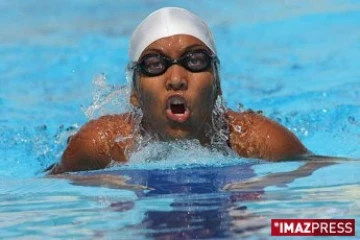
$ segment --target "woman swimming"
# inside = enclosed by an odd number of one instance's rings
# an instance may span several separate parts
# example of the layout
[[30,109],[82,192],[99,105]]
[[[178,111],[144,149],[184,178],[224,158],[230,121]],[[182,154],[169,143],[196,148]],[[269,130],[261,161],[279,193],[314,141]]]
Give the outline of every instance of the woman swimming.
[[183,8],[167,7],[154,12],[138,25],[131,37],[129,52],[130,62],[129,66],[132,76],[131,92],[130,101],[133,107],[133,111],[124,114],[103,116],[84,125],[69,141],[60,163],[54,165],[49,172],[53,174],[66,172],[99,169],[104,168],[112,162],[127,162],[130,154],[136,150],[141,138],[150,141],[172,141],[193,140],[198,141],[201,145],[218,148],[228,148],[242,157],[260,158],[275,161],[283,160],[309,153],[296,136],[284,127],[258,113],[252,111],[238,112],[227,109],[223,104],[219,73],[219,62],[213,36],[208,26],[197,16]]

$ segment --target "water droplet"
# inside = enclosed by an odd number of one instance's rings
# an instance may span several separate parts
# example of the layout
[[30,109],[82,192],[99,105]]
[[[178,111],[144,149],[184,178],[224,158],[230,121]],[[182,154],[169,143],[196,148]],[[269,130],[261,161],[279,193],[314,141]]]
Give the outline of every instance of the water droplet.
[[308,130],[306,128],[302,127],[300,130],[300,131],[304,136],[308,136]]
[[124,136],[117,136],[114,141],[117,143],[124,142],[128,139],[132,138],[132,137],[131,133],[130,135]]
[[349,123],[354,124],[356,123],[356,121],[355,117],[351,116],[349,116],[348,119]]
[[237,109],[239,112],[243,112],[244,110],[244,105],[240,103],[238,103]]
[[236,132],[241,133],[242,128],[240,127],[242,126],[236,125],[235,124],[234,128]]

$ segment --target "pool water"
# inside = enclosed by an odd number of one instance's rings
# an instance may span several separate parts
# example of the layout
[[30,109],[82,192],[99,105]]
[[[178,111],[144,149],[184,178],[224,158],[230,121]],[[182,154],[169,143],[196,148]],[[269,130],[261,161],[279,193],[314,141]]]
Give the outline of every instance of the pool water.
[[[360,56],[360,4],[357,0],[331,1],[278,0],[262,1],[160,1],[103,1],[99,0],[79,1],[62,0],[46,1],[42,0],[12,1],[0,0],[0,82],[0,210],[0,239],[191,239],[195,238],[262,239],[270,238],[270,219],[275,218],[355,218],[358,230],[360,218]],[[349,158],[317,169],[311,174],[303,176],[297,171],[305,164],[302,160],[278,163],[228,156],[189,144],[153,144],[133,155],[131,163],[98,171],[76,173],[64,178],[49,178],[44,176],[43,169],[60,159],[67,138],[89,119],[105,114],[126,111],[128,90],[120,87],[127,84],[125,73],[129,38],[134,27],[150,12],[163,6],[178,6],[188,8],[206,20],[213,29],[220,58],[223,94],[229,108],[262,110],[263,114],[279,122],[295,133],[308,148],[316,154]],[[269,178],[276,175],[277,182],[268,181],[250,182],[254,179]]]

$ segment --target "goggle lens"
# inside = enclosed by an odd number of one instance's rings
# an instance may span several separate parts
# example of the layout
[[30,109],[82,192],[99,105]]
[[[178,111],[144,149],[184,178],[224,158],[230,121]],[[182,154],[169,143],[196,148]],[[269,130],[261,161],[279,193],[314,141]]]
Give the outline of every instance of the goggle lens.
[[180,58],[175,60],[161,54],[149,54],[142,57],[140,61],[136,65],[136,69],[140,69],[143,74],[147,76],[158,76],[166,72],[168,68],[174,64],[178,64],[188,70],[192,72],[201,72],[207,70],[210,66],[213,60],[217,59],[216,56],[210,55],[207,51],[203,50],[196,50],[190,52],[186,54]]

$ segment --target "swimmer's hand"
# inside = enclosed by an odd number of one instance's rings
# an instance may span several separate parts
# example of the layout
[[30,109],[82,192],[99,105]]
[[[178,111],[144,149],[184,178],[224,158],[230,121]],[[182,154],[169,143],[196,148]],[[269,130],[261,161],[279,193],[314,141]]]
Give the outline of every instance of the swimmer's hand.
[[84,186],[105,187],[105,188],[118,189],[141,190],[151,190],[153,189],[143,185],[131,184],[130,184],[126,182],[130,179],[124,176],[105,174],[82,175],[72,174],[60,174],[58,175],[49,176],[47,177],[66,179],[71,180],[71,184],[75,185]]
[[263,177],[255,178],[246,181],[228,184],[223,187],[223,190],[228,191],[251,191],[263,189],[266,187],[270,186],[285,187],[296,179],[312,175],[313,172],[321,168],[339,163],[344,162],[352,161],[353,159],[342,158],[325,156],[313,155],[307,155],[295,160],[301,160],[307,162],[302,166],[294,171],[275,173],[273,173]]
[[65,172],[61,165],[59,163],[55,163],[51,165],[44,170],[43,171],[43,172],[51,175],[64,173]]

